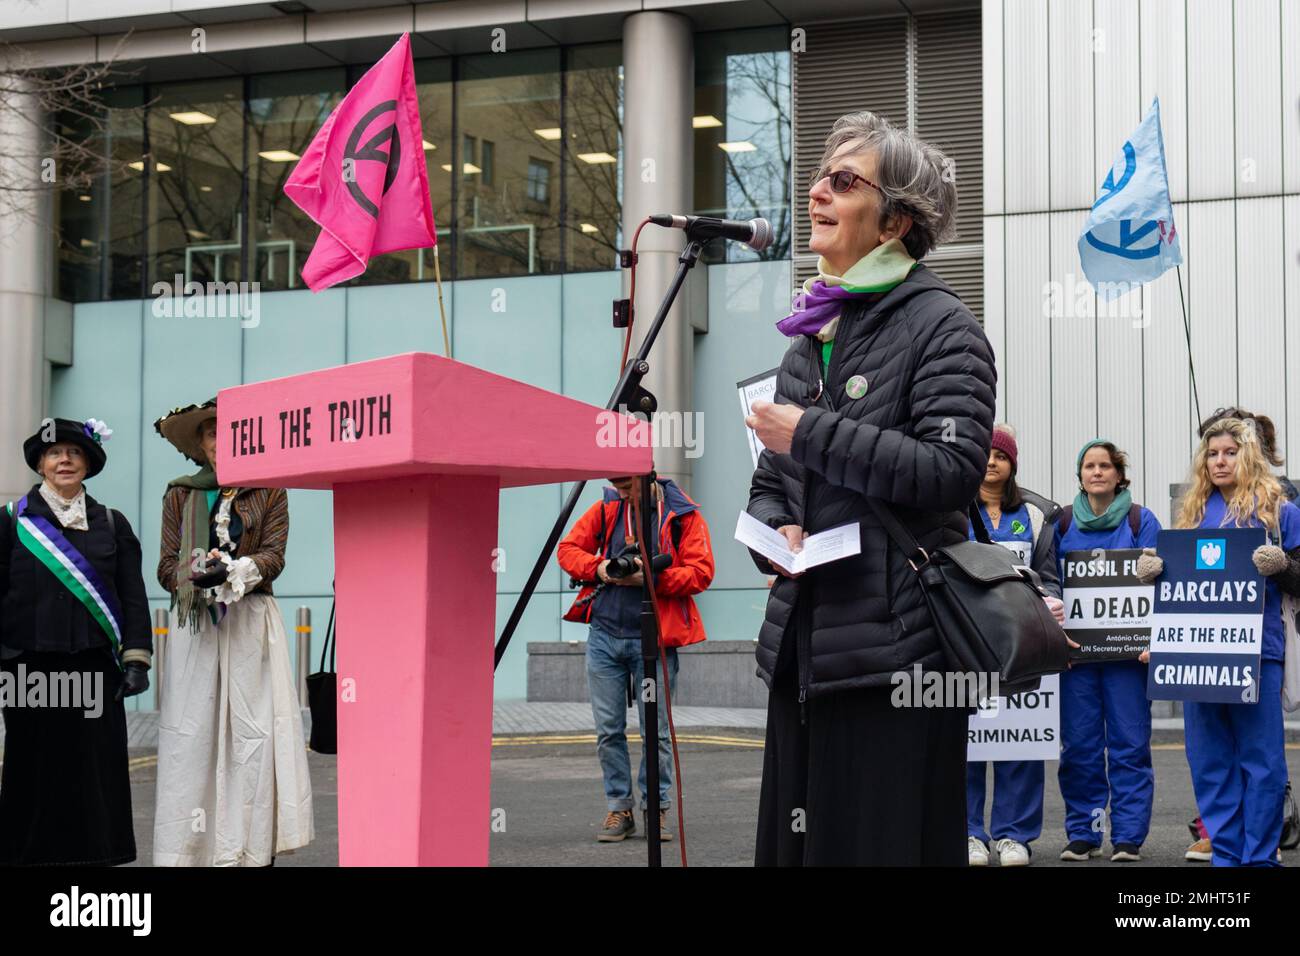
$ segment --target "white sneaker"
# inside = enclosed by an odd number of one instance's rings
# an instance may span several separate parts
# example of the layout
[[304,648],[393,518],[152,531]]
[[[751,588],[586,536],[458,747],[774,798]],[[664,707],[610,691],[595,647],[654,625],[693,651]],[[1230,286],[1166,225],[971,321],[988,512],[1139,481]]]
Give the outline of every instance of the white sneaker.
[[999,864],[1004,867],[1015,866],[1027,866],[1030,862],[1030,855],[1027,847],[1023,844],[1013,840],[1004,838],[995,842],[995,848],[999,855]]
[[986,845],[979,839],[971,835],[968,839],[968,865],[974,867],[983,867],[988,865],[989,861],[989,854]]

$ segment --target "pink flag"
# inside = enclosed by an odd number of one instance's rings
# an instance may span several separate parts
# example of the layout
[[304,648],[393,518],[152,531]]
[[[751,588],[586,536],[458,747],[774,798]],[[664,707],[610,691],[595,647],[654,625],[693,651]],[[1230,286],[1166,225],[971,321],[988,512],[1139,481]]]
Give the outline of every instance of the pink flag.
[[408,34],[404,34],[376,65],[363,76],[327,118],[285,184],[285,192],[322,230],[302,270],[303,279],[314,292],[363,274],[372,255],[437,244],[425,163],[421,122]]

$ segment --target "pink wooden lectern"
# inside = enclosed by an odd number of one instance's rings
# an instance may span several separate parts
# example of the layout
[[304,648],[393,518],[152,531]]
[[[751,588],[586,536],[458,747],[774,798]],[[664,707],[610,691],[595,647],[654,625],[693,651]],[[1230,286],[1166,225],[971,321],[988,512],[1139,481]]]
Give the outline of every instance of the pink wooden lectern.
[[625,424],[623,447],[601,447],[612,431],[601,409],[440,356],[410,353],[220,391],[218,409],[218,472],[222,485],[334,490],[335,575],[337,600],[339,847],[340,865],[487,865],[491,821],[490,790],[498,491],[506,487],[645,473],[653,466],[647,423]]

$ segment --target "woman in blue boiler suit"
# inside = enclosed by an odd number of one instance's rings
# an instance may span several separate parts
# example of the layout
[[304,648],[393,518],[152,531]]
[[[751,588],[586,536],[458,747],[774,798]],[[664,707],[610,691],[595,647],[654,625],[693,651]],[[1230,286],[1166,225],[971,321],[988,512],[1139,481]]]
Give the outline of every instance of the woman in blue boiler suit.
[[[1015,552],[1023,563],[1037,572],[1048,595],[1045,599],[1060,622],[1064,617],[1055,553],[1054,523],[1060,510],[1056,504],[1017,485],[1018,449],[1013,430],[1007,425],[995,426],[986,471],[976,504],[991,540]],[[1000,866],[1028,866],[1031,854],[1029,844],[1041,834],[1043,810],[1044,761],[994,761],[994,790],[989,831],[985,829],[984,817],[986,798],[987,771],[985,761],[967,763],[968,863],[972,866],[987,866],[990,858],[990,835]],[[974,540],[973,527],[968,535]]]
[[[1138,861],[1150,824],[1154,792],[1154,775],[1150,750],[1151,715],[1147,692],[1147,665],[1136,660],[1076,664],[1061,675],[1061,725],[1062,749],[1057,778],[1066,807],[1067,847],[1061,852],[1061,860],[1084,861],[1100,855],[1104,822],[1109,815],[1113,862]],[[1073,504],[1062,512],[1056,527],[1056,550],[1058,561],[1072,550],[1154,548],[1161,524],[1152,512],[1132,501],[1127,477],[1128,457],[1110,441],[1095,439],[1083,445],[1075,465],[1080,489]]]
[[[1283,821],[1287,769],[1281,695],[1285,654],[1285,626],[1282,614],[1282,595],[1300,596],[1300,509],[1286,499],[1281,483],[1271,474],[1254,419],[1224,418],[1206,427],[1193,462],[1189,483],[1176,520],[1179,528],[1253,527],[1265,529],[1268,541],[1254,550],[1251,560],[1265,581],[1260,675],[1255,702],[1227,703],[1188,701],[1184,703],[1185,747],[1197,803],[1212,849],[1213,865],[1279,867],[1279,845]],[[1152,580],[1163,572],[1163,560],[1153,552],[1139,561],[1139,575]]]

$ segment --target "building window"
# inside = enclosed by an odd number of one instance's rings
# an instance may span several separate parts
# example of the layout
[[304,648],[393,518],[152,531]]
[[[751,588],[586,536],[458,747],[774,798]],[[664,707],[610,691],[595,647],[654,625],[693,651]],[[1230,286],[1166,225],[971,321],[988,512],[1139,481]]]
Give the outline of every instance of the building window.
[[249,278],[242,273],[242,188],[244,177],[244,110],[243,81],[239,77],[151,86],[148,110],[149,149],[153,160],[149,167],[148,186],[149,231],[148,236],[149,283],[180,284],[240,281]]
[[565,213],[566,270],[615,269],[621,234],[622,130],[623,100],[621,45],[615,43],[571,48],[566,51],[565,91],[566,95]]
[[263,289],[304,288],[300,271],[319,234],[319,227],[289,199],[282,188],[298,161],[347,88],[345,69],[337,68],[252,76],[248,106],[249,220],[244,232],[250,271]]
[[[476,164],[459,182],[457,203],[456,240],[458,278],[553,273],[562,271],[559,193],[548,183],[546,203],[535,202],[530,157],[554,164],[560,155],[560,49],[547,49],[466,56],[458,62],[459,76],[455,91],[458,122],[463,130],[493,133],[491,179],[483,178],[483,158],[476,142]],[[497,145],[502,162],[495,163]]]
[[696,37],[695,146],[695,213],[740,220],[762,217],[773,223],[773,242],[764,250],[757,253],[741,243],[712,243],[706,248],[705,261],[733,261],[790,258],[791,225],[791,155],[792,123],[789,36],[781,28],[702,34]]
[[530,157],[528,165],[527,195],[530,200],[543,204],[549,203],[549,192],[551,173],[551,164],[545,161]]
[[144,191],[144,91],[140,85],[107,90],[103,97],[104,111],[96,117],[62,116],[63,135],[75,142],[83,142],[103,159],[104,169],[91,185],[61,190],[55,194],[58,229],[55,235],[57,271],[55,295],[71,302],[138,298],[148,293],[141,285],[144,256],[143,199]]
[[[104,93],[107,125],[85,124],[84,141],[103,153],[110,171],[94,182],[56,195],[60,229],[57,236],[58,294],[75,301],[141,298],[155,281],[258,281],[264,290],[303,288],[301,269],[321,230],[282,192],[286,179],[363,65],[112,88]],[[612,268],[621,238],[622,98],[621,45],[610,43],[415,61],[426,165],[443,277],[456,279]],[[434,252],[430,248],[378,255],[352,284],[422,281],[433,277]],[[65,127],[80,130],[77,117],[66,117]]]

